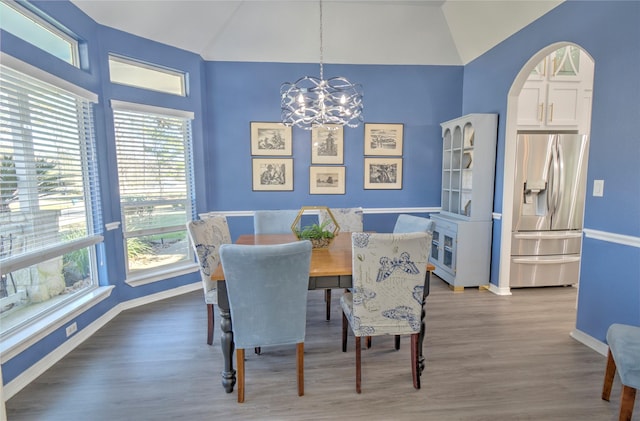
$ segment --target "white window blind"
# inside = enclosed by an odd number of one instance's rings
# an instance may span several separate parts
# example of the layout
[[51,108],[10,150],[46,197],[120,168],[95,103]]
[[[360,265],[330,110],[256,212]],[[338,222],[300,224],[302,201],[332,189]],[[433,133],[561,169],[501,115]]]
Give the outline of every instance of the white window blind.
[[39,260],[39,256],[57,256],[92,245],[102,240],[102,227],[91,100],[2,65],[0,69],[0,215],[2,242],[2,253],[0,260],[3,274],[32,265]]
[[192,215],[193,185],[191,150],[191,121],[180,111],[163,110],[156,107],[148,107],[148,111],[144,112],[145,106],[113,102],[117,158],[123,230],[129,272],[151,269],[188,260],[190,251],[187,241],[185,225]]

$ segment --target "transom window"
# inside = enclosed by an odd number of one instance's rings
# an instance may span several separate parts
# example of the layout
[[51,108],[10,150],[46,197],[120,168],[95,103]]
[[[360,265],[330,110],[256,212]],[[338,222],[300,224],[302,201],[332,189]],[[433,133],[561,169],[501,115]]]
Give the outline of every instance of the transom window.
[[77,67],[79,67],[79,56],[78,41],[63,30],[44,18],[42,14],[37,14],[30,10],[13,1],[9,2],[2,0],[0,2],[0,20],[2,23],[2,28],[8,32]]
[[115,83],[182,96],[186,96],[186,92],[185,73],[160,67],[160,66],[153,65],[114,55],[109,55],[109,61],[110,81]]

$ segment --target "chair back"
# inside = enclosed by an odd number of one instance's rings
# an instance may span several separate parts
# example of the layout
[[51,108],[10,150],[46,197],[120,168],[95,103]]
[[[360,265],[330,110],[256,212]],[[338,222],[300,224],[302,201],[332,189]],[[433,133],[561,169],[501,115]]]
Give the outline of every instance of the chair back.
[[[331,208],[330,210],[339,226],[341,232],[363,232],[363,210],[360,206],[355,208]],[[319,221],[322,225],[325,221],[329,221],[326,227],[327,230],[333,231],[334,227],[334,224],[326,210],[320,210],[319,215]]]
[[298,210],[260,210],[254,212],[254,234],[288,234],[292,233],[291,227],[298,214]]
[[393,231],[393,233],[425,232],[432,232],[434,225],[433,221],[427,218],[404,214],[400,214],[397,218]]
[[269,345],[293,344],[303,342],[305,335],[308,287],[312,244],[308,241],[297,241],[292,243],[272,245],[246,245],[226,244],[220,247],[220,251],[231,315],[235,346],[239,349],[251,348]]
[[190,221],[186,224],[191,244],[196,255],[197,261],[200,267],[200,271],[205,297],[206,303],[215,303],[218,297],[212,296],[207,301],[207,294],[216,289],[217,283],[210,279],[210,275],[217,267],[220,261],[219,254],[219,248],[221,244],[227,244],[231,243],[231,238],[226,217],[223,215],[213,215],[203,219]]
[[431,234],[426,232],[397,234],[381,233],[352,233],[353,303],[354,333],[358,336],[374,336],[387,334],[398,335],[416,333],[420,330],[424,285],[427,274],[427,267],[431,244]]

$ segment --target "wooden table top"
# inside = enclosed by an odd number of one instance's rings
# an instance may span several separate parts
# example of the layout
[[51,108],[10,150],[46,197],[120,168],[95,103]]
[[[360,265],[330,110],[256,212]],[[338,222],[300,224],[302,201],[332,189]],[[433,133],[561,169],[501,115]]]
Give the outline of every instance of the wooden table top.
[[[339,232],[328,248],[313,248],[312,253],[310,271],[310,277],[339,276],[347,276],[352,274],[352,257],[351,232]],[[242,235],[237,239],[236,244],[249,245],[257,245],[280,244],[297,241],[297,238],[292,234],[288,234]],[[210,278],[215,281],[220,281],[224,280],[224,274],[222,270],[222,265],[218,266]],[[430,272],[436,268],[430,262],[427,267]]]

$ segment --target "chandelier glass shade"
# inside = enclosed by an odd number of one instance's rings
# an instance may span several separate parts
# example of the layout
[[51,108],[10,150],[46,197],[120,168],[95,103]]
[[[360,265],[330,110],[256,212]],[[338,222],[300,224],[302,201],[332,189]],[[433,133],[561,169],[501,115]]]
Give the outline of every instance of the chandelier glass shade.
[[286,82],[281,85],[281,112],[282,122],[288,126],[295,126],[306,130],[310,130],[316,127],[323,127],[329,129],[336,129],[341,126],[356,127],[363,121],[363,94],[361,85],[352,83],[343,77],[336,77],[324,79],[323,69],[322,0],[320,0],[320,77],[305,76],[292,83]]

